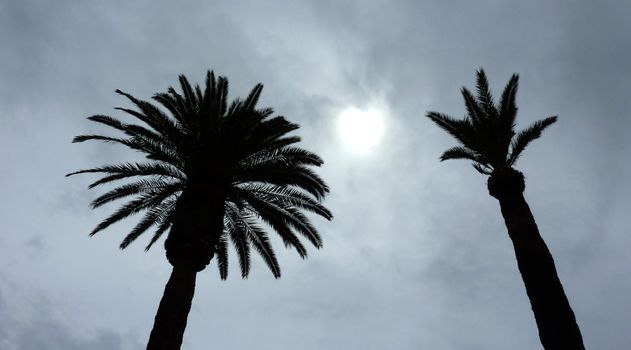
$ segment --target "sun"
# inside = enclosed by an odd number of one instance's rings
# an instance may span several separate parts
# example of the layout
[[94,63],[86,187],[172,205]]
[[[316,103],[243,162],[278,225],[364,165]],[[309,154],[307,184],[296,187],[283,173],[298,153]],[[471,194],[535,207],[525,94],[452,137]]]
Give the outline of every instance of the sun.
[[356,153],[367,153],[380,143],[384,133],[383,112],[377,109],[360,109],[356,107],[348,107],[341,112],[339,116],[337,128],[342,141],[348,149]]

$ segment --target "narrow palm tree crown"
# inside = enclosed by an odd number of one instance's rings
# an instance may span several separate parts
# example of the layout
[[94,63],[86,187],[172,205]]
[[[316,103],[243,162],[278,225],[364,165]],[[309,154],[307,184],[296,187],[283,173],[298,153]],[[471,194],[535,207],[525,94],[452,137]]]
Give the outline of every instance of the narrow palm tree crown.
[[480,69],[477,73],[477,97],[464,87],[462,90],[467,112],[466,118],[458,120],[437,112],[429,112],[426,116],[457,139],[462,145],[449,149],[442,154],[441,160],[454,159],[467,159],[473,161],[473,166],[481,173],[488,175],[487,187],[491,196],[497,199],[514,249],[518,267],[528,295],[539,332],[539,337],[545,350],[584,350],[582,337],[574,314],[557,273],[553,258],[539,231],[532,213],[523,195],[525,184],[523,174],[512,167],[525,148],[541,135],[542,131],[557,120],[556,115],[536,122],[518,133],[514,132],[517,110],[515,99],[518,83],[518,75],[513,75],[503,91],[499,105],[496,105],[489,90],[489,85],[484,71]]
[[481,68],[477,73],[477,96],[473,95],[469,90],[463,87],[461,91],[464,98],[467,113],[464,119],[456,119],[439,112],[428,112],[427,117],[458,140],[462,145],[447,150],[441,155],[440,160],[457,159],[467,159],[472,161],[476,170],[483,174],[490,175],[495,171],[500,171],[507,168],[512,168],[523,151],[532,141],[540,137],[542,131],[556,121],[557,117],[553,116],[537,121],[527,128],[517,133],[515,131],[515,122],[517,111],[515,100],[518,86],[518,75],[513,75],[503,91],[499,105],[495,104],[485,73]]
[[121,131],[124,137],[85,135],[75,137],[73,142],[96,140],[123,145],[146,155],[146,161],[102,166],[67,174],[100,173],[103,177],[89,185],[89,189],[121,180],[125,183],[99,196],[91,204],[95,209],[113,201],[126,198],[130,200],[96,226],[90,236],[127,217],[142,212],[144,216],[119,245],[122,250],[154,226],[155,232],[146,247],[147,251],[165,232],[169,232],[167,241],[189,233],[173,229],[180,211],[187,211],[187,207],[177,208],[184,194],[200,197],[205,201],[221,204],[219,230],[205,228],[198,236],[205,236],[210,243],[202,269],[216,255],[221,277],[226,279],[228,268],[227,242],[234,244],[243,278],[250,272],[250,247],[259,253],[276,278],[280,277],[280,268],[264,227],[269,227],[280,235],[286,246],[291,246],[304,258],[308,253],[296,234],[303,236],[318,248],[322,246],[321,237],[302,211],[309,211],[330,220],[333,215],[319,202],[328,191],[327,185],[309,167],[322,165],[321,157],[293,145],[301,138],[287,135],[300,127],[281,116],[274,116],[271,108],[255,108],[263,87],[258,83],[245,99],[228,103],[228,80],[208,72],[203,90],[198,86],[192,87],[184,76],[180,76],[181,93],[170,87],[168,92],[155,94],[152,98],[166,110],[117,90],[134,104],[136,109],[118,108],[142,124],[126,123],[108,116],[94,115],[87,119]]

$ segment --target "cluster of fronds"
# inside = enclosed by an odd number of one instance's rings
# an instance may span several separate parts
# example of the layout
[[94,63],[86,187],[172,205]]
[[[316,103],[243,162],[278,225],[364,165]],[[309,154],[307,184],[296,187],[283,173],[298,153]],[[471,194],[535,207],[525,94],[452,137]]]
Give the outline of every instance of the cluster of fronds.
[[527,128],[517,133],[515,131],[515,122],[517,111],[515,100],[518,84],[518,75],[513,75],[503,91],[499,105],[496,105],[491,94],[485,73],[481,68],[477,73],[477,96],[473,95],[469,90],[463,87],[461,91],[464,97],[467,114],[464,119],[457,119],[438,112],[428,112],[427,117],[458,140],[462,145],[447,150],[441,155],[440,160],[455,159],[467,159],[473,161],[473,166],[481,173],[489,175],[494,171],[513,166],[525,148],[534,140],[540,137],[542,131],[558,120],[555,115],[536,122]]
[[300,141],[299,137],[286,135],[300,127],[281,116],[273,117],[271,108],[255,108],[263,87],[257,84],[244,100],[237,99],[228,105],[228,81],[223,77],[216,78],[212,72],[208,72],[204,90],[198,86],[192,87],[184,76],[179,77],[182,94],[170,87],[166,93],[158,93],[152,97],[164,110],[149,102],[140,100],[119,90],[115,91],[130,100],[136,109],[117,108],[143,123],[125,123],[109,116],[95,115],[87,119],[119,130],[124,136],[83,135],[75,137],[73,142],[95,140],[124,145],[146,155],[147,160],[143,162],[108,165],[78,171],[70,174],[99,173],[104,176],[88,186],[92,188],[122,180],[126,182],[100,196],[91,203],[93,208],[124,198],[131,199],[99,224],[89,235],[92,235],[129,216],[144,212],[141,220],[124,239],[120,246],[122,250],[153,226],[157,229],[146,247],[147,251],[171,227],[178,198],[182,191],[204,182],[226,194],[225,203],[224,228],[215,251],[222,279],[226,278],[228,269],[228,241],[235,246],[243,278],[250,272],[250,248],[258,252],[276,277],[280,277],[280,268],[264,226],[268,226],[277,232],[287,246],[294,247],[303,259],[308,253],[296,234],[303,236],[318,248],[322,246],[321,237],[302,211],[309,211],[330,220],[333,215],[319,202],[328,191],[327,184],[309,167],[322,165],[322,159],[315,154],[292,145]]

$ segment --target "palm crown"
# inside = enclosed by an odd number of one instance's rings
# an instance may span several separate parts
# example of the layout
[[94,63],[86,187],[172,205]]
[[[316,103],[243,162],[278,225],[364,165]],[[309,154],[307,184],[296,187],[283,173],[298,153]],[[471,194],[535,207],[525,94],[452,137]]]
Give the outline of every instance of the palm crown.
[[[156,230],[145,249],[147,250],[172,226],[177,213],[177,202],[183,192],[219,194],[223,204],[223,231],[206,233],[215,236],[213,242],[221,277],[226,279],[228,262],[227,248],[230,241],[235,246],[243,278],[248,275],[250,267],[250,247],[254,248],[261,256],[276,278],[280,276],[280,268],[266,232],[266,226],[279,234],[286,246],[294,247],[303,259],[308,253],[296,234],[306,237],[315,247],[322,247],[322,239],[303,211],[311,212],[330,220],[333,214],[319,202],[328,191],[327,184],[309,167],[322,165],[322,159],[315,154],[292,145],[300,141],[300,137],[287,135],[300,127],[281,116],[272,117],[272,108],[255,108],[263,87],[258,83],[244,100],[237,99],[228,105],[228,81],[223,77],[216,78],[209,70],[203,91],[198,85],[193,88],[184,76],[179,77],[182,94],[169,87],[168,92],[155,94],[152,99],[164,107],[166,112],[149,102],[140,100],[119,90],[115,91],[130,100],[137,109],[116,108],[139,120],[141,124],[125,123],[109,116],[95,115],[87,119],[120,130],[125,137],[85,135],[75,137],[73,142],[97,140],[124,145],[145,155],[147,161],[100,166],[67,174],[100,173],[103,177],[90,184],[89,189],[121,180],[125,182],[93,200],[91,207],[96,208],[116,200],[132,197],[129,201],[97,225],[90,236],[123,219],[144,211],[144,216],[119,245],[122,250],[153,226]],[[169,235],[178,234],[171,229]]]
[[534,140],[540,137],[542,131],[556,121],[557,117],[553,116],[537,121],[527,128],[517,133],[515,131],[515,122],[517,111],[515,100],[518,84],[518,75],[513,75],[503,91],[499,105],[494,102],[485,73],[481,68],[477,73],[477,96],[473,95],[469,90],[463,87],[461,91],[464,97],[467,113],[464,119],[456,119],[440,112],[428,112],[427,117],[458,140],[463,145],[448,149],[441,155],[440,160],[455,159],[467,159],[473,161],[473,166],[481,173],[490,175],[495,171],[499,171],[513,166],[525,148]]

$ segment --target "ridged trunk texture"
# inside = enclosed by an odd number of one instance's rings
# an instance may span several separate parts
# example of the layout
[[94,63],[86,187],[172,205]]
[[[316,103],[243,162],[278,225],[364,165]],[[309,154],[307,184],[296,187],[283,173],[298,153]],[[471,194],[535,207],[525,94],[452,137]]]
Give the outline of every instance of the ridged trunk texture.
[[154,324],[146,350],[179,350],[181,346],[189,312],[191,307],[195,289],[196,272],[190,269],[174,267],[165,288],[155,319]]
[[167,284],[155,318],[154,326],[146,350],[179,350],[182,342],[194,293],[196,274],[207,266],[214,256],[215,247],[223,232],[224,198],[212,191],[197,188],[182,193],[178,199],[176,210],[171,229],[165,243],[166,255],[173,268],[171,276]]
[[489,191],[491,195],[499,200],[503,217],[514,247],[519,270],[523,279],[539,331],[539,337],[545,350],[584,350],[583,340],[572,309],[564,292],[563,287],[558,277],[553,258],[539,232],[533,216],[528,205],[523,196],[523,191],[525,187],[523,175],[514,169],[507,169],[502,172],[495,173],[489,179]]

